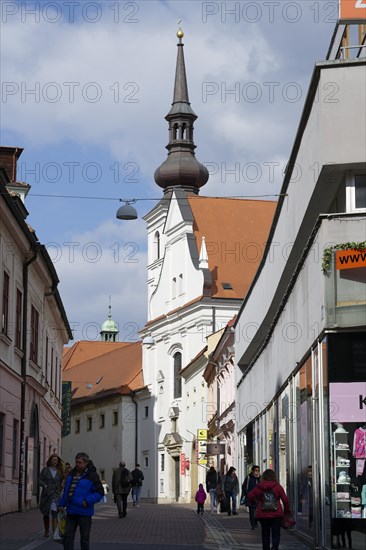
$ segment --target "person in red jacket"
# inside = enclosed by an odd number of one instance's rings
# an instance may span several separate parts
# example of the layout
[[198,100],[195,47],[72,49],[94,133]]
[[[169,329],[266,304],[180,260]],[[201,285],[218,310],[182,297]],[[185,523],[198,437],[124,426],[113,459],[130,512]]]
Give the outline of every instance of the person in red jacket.
[[[277,481],[275,471],[268,469],[263,472],[261,481],[247,496],[248,501],[254,503],[257,499],[256,518],[261,524],[262,534],[262,550],[279,550],[281,530],[281,525],[284,513],[290,511],[288,498],[282,486]],[[271,533],[272,535],[272,548],[270,545]]]

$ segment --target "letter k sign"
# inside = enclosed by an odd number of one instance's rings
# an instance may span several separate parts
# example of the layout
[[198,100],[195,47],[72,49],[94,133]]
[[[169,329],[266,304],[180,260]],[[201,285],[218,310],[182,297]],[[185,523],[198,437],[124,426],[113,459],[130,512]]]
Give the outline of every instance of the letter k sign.
[[362,411],[363,408],[363,404],[364,405],[366,406],[366,396],[364,397],[361,395],[359,395],[359,407]]

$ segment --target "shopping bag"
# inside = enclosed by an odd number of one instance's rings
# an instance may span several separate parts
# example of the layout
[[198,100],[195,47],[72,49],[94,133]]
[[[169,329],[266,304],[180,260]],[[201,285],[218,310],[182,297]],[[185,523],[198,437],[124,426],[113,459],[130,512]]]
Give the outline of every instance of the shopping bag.
[[292,512],[291,511],[287,511],[284,515],[281,526],[284,529],[288,529],[293,527],[296,525],[296,521]]
[[54,531],[52,539],[56,542],[57,542],[62,544],[64,536],[66,524],[66,511],[62,510],[60,510],[57,515],[57,519],[58,523]]

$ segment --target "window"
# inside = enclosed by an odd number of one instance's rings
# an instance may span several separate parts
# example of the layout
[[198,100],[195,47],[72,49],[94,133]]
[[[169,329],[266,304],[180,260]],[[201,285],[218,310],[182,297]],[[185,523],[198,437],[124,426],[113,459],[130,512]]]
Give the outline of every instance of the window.
[[50,386],[51,390],[53,390],[53,386],[54,370],[54,350],[52,346],[51,348],[51,357],[50,374]]
[[347,212],[351,212],[366,211],[366,174],[350,174],[347,176],[346,191],[346,208]]
[[75,419],[75,433],[80,433],[80,419]]
[[15,331],[15,344],[18,349],[22,349],[22,298],[23,300],[22,292],[18,289],[17,288],[16,297],[16,308]]
[[179,373],[181,369],[182,357],[180,352],[176,352],[173,357],[174,363],[174,398],[178,398],[182,396],[182,381],[181,376]]
[[177,296],[177,280],[175,276],[172,280],[172,299],[175,299]]
[[87,431],[92,431],[92,418],[93,417],[89,416],[87,418]]
[[118,425],[118,411],[113,411],[112,416],[113,414],[112,419],[112,424],[114,425]]
[[48,336],[46,336],[46,342],[45,359],[45,380],[48,384],[48,353],[49,343]]
[[160,235],[158,231],[157,230],[154,236],[154,260],[156,260],[160,259]]
[[37,364],[38,362],[38,355],[39,333],[39,313],[32,304],[31,311],[31,323],[30,346],[30,360]]
[[17,455],[18,444],[19,420],[13,420],[13,431],[12,452],[12,477],[15,478],[17,477],[18,465],[18,453]]
[[165,455],[163,452],[160,456],[160,468],[161,472],[164,472],[165,470]]
[[148,468],[149,464],[149,458],[147,455],[144,459],[145,467]]
[[58,385],[58,359],[56,356],[55,361],[55,387],[54,392],[57,397]]
[[0,413],[0,471],[1,475],[3,473],[4,457],[4,441],[5,421],[5,415],[2,413]]
[[183,294],[183,274],[180,274],[179,277],[179,286],[178,290],[180,296],[181,295]]
[[355,208],[358,209],[366,209],[366,174],[361,174],[363,175],[355,175]]
[[2,332],[6,335],[8,335],[9,327],[9,295],[10,279],[8,273],[4,271],[3,286],[3,293],[2,316]]
[[145,406],[144,414],[145,418],[148,418],[149,414],[149,407],[147,406]]
[[99,428],[102,429],[105,427],[105,416],[104,414],[100,414],[99,423]]

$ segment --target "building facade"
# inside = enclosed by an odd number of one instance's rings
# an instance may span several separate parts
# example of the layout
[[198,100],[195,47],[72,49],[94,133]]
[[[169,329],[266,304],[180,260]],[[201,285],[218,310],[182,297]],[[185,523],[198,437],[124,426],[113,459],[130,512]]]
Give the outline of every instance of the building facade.
[[82,451],[87,452],[95,465],[100,476],[111,486],[113,471],[123,459],[128,467],[131,471],[139,462],[145,478],[142,494],[143,499],[150,499],[152,494],[151,479],[150,448],[154,445],[151,437],[150,422],[152,411],[151,396],[144,386],[142,372],[142,355],[141,342],[130,343],[113,341],[117,336],[118,330],[109,315],[108,321],[103,324],[101,335],[102,341],[78,341],[72,347],[64,349],[63,366],[63,380],[70,383],[72,394],[70,416],[70,428],[62,440],[62,458],[73,464],[76,453]]
[[[365,450],[366,418],[365,394],[366,389],[366,219],[365,57],[346,60],[329,58],[324,62],[316,64],[288,166],[264,258],[240,311],[235,326],[235,346],[238,365],[236,371],[237,382],[236,413],[240,461],[247,466],[256,462],[262,469],[274,468],[280,482],[286,489],[296,516],[298,532],[312,541],[316,548],[330,548],[337,543],[336,536],[348,532],[355,545],[364,543],[365,527],[364,511],[366,504],[360,495],[366,490]],[[301,181],[291,181],[294,165],[301,167]],[[330,101],[326,94],[332,85],[337,92],[336,101]],[[249,322],[252,328],[250,336],[246,328]]]
[[30,186],[16,181],[16,163],[23,149],[8,147],[0,147],[1,167],[0,174],[0,285],[1,289],[0,382],[0,513],[12,512],[37,505],[39,493],[38,474],[52,452],[61,453],[61,363],[63,346],[68,342],[72,335],[58,290],[58,277],[45,247],[39,242],[35,233],[26,223],[27,211],[23,201]]

